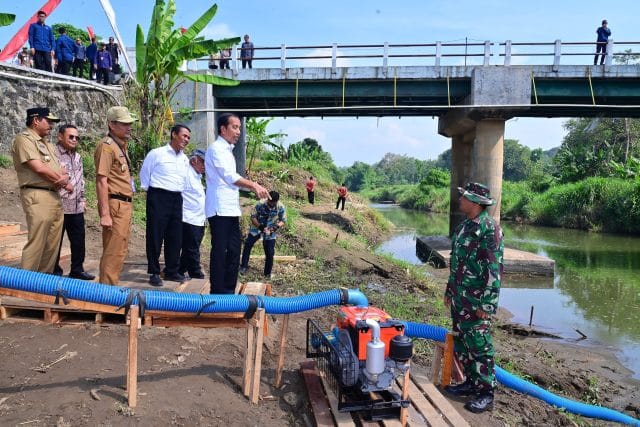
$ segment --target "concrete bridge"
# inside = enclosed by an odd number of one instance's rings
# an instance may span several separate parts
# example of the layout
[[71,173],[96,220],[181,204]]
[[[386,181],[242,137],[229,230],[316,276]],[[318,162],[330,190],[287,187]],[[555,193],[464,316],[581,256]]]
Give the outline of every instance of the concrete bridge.
[[[193,126],[198,134],[207,134],[207,144],[215,138],[212,124],[216,112],[229,111],[244,116],[439,116],[439,133],[452,139],[451,228],[463,219],[457,205],[457,187],[471,180],[486,183],[499,202],[501,196],[505,121],[513,117],[574,117],[587,116],[640,117],[640,65],[614,65],[613,58],[630,58],[630,51],[616,53],[615,49],[629,45],[640,46],[640,42],[613,43],[612,39],[608,44],[604,65],[591,65],[595,50],[594,42],[514,43],[510,42],[466,44],[464,53],[459,52],[462,44],[370,45],[281,47],[260,49],[277,49],[281,56],[260,56],[259,47],[253,69],[240,69],[235,52],[230,70],[197,70],[239,80],[241,84],[234,87],[212,86],[189,83],[184,85],[178,100],[180,107],[193,108]],[[528,56],[546,64],[534,65],[514,65],[515,59],[520,62]],[[239,169],[244,170],[243,143],[238,145]],[[378,53],[356,54],[356,49],[380,49]],[[392,48],[411,48],[413,53],[393,53]],[[313,49],[314,55],[291,54],[304,49]],[[500,202],[490,212],[499,221]],[[345,63],[346,60],[367,61],[363,64]],[[532,53],[521,53],[524,47],[531,47]],[[433,47],[433,53],[415,51]],[[449,54],[444,48],[458,49]],[[493,66],[496,57],[503,60]],[[512,52],[516,44],[520,53]],[[550,48],[547,54],[539,49]]]

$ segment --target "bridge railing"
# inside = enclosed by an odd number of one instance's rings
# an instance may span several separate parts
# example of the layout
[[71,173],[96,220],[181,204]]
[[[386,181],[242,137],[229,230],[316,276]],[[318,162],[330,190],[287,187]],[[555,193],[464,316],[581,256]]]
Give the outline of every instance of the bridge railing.
[[[330,67],[334,70],[341,67],[376,66],[383,67],[417,65],[431,66],[502,65],[552,65],[554,69],[561,65],[584,65],[593,63],[598,42],[565,42],[558,40],[551,42],[515,42],[508,40],[504,42],[444,42],[401,44],[343,44],[288,46],[284,44],[279,46],[255,47],[252,61],[255,68],[279,68]],[[609,66],[615,63],[634,63],[640,55],[640,42],[615,42],[611,39],[606,43],[605,65]],[[232,49],[231,66],[235,71],[241,68],[240,54],[242,49],[238,45]],[[211,59],[202,57],[195,68],[206,68]]]

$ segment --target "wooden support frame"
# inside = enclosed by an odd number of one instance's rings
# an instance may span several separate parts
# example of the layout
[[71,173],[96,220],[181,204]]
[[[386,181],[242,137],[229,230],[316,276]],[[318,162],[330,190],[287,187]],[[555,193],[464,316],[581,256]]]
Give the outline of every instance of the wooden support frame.
[[246,333],[245,364],[243,375],[243,394],[248,397],[251,403],[257,404],[259,399],[259,390],[262,358],[264,334],[264,329],[266,314],[264,308],[259,308],[254,315],[248,322]]
[[131,305],[129,312],[129,325],[128,346],[127,369],[127,384],[128,404],[130,408],[135,408],[137,404],[137,363],[138,347],[137,334],[139,323],[139,307],[136,305]]
[[436,384],[439,375],[441,372],[440,381],[440,385],[443,387],[451,384],[451,382],[454,366],[454,347],[453,334],[447,332],[444,343],[436,343],[436,346],[432,364],[431,377],[432,381]]

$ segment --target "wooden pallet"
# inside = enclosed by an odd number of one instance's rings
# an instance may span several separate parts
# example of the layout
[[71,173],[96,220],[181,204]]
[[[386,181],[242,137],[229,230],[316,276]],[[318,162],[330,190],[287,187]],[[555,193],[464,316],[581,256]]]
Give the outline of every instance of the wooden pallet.
[[[381,421],[367,421],[362,419],[355,413],[338,412],[338,400],[322,375],[317,369],[314,361],[308,360],[301,364],[301,372],[304,379],[316,424],[319,426],[334,427],[376,426],[395,427],[403,426],[400,419],[388,419]],[[406,425],[411,426],[423,426],[446,427],[452,426],[469,427],[468,423],[429,380],[423,377],[411,375],[409,386],[409,398],[411,405],[408,409],[408,413]],[[398,393],[402,381],[398,381]]]

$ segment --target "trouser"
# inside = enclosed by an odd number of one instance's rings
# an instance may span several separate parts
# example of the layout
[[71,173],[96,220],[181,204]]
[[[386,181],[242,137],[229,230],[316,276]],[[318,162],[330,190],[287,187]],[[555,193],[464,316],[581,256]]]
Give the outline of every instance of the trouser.
[[58,256],[63,224],[63,215],[60,198],[57,192],[40,189],[22,188],[20,192],[21,201],[26,217],[28,232],[28,240],[22,251],[21,269],[47,273],[52,273],[55,267]]
[[[607,43],[605,42],[598,42],[596,46],[596,54],[594,57],[594,65],[597,65],[598,57],[599,56],[601,56],[600,65],[604,64],[606,55],[607,53]],[[601,55],[598,54],[601,52]]]
[[112,221],[112,225],[111,229],[103,228],[102,238],[103,240],[103,253],[100,262],[100,283],[114,285],[118,285],[120,276],[128,250],[128,243],[132,211],[132,203],[114,199],[109,199],[109,208]]
[[147,192],[146,217],[146,250],[149,274],[161,274],[159,259],[164,241],[164,258],[165,264],[164,273],[168,275],[174,275],[178,272],[182,242],[182,209],[183,201],[181,192],[173,192],[158,188],[150,187]]
[[[264,276],[269,276],[272,271],[273,263],[275,252],[275,245],[276,239],[263,239],[263,247],[265,254]],[[253,236],[250,232],[245,240],[242,256],[241,266],[245,268],[248,267],[251,251],[254,245],[260,238],[262,233]]]
[[96,82],[100,83],[102,79],[103,85],[108,85],[109,83],[109,69],[107,68],[98,68],[96,72]]
[[229,59],[220,59],[220,69],[230,69]]
[[455,354],[462,366],[467,380],[471,382],[478,392],[492,392],[495,386],[495,374],[494,349],[491,334],[491,321],[479,319],[474,315],[462,316],[456,311],[452,304],[452,330],[454,333],[454,350]]
[[209,225],[210,223],[212,245],[210,257],[210,280],[211,284],[210,293],[215,294],[233,294],[237,283],[240,254],[241,237],[240,232],[239,217],[216,216],[208,217]]
[[[65,231],[70,244],[71,254],[71,261],[70,274],[78,274],[84,272],[83,264],[85,259],[85,226],[84,213],[80,213],[76,214],[64,214],[63,232],[60,241],[60,247],[61,249],[64,233]],[[56,262],[56,266],[54,270],[54,274],[62,275],[63,271],[59,264],[60,252],[59,250]]]
[[345,203],[346,199],[346,197],[339,196],[336,204],[336,208],[337,210],[341,202],[342,204],[342,209],[340,210],[344,210]]
[[308,191],[308,201],[310,204],[314,204],[315,196],[315,195],[314,191]]
[[242,68],[244,69],[248,64],[248,68],[251,69],[252,67],[252,60],[248,59],[242,59]]
[[46,71],[52,72],[52,60],[50,51],[42,51],[36,50],[33,58],[34,62],[34,68]]
[[59,60],[57,66],[56,73],[59,74],[65,75],[69,75],[72,63],[71,61]]
[[72,71],[72,75],[75,77],[83,78],[84,72],[84,65],[85,61],[82,59],[75,58],[73,62]]
[[188,272],[190,276],[201,274],[200,247],[204,236],[205,228],[204,226],[198,226],[183,222],[182,225],[182,248],[180,256],[180,261],[179,272],[182,274]]

